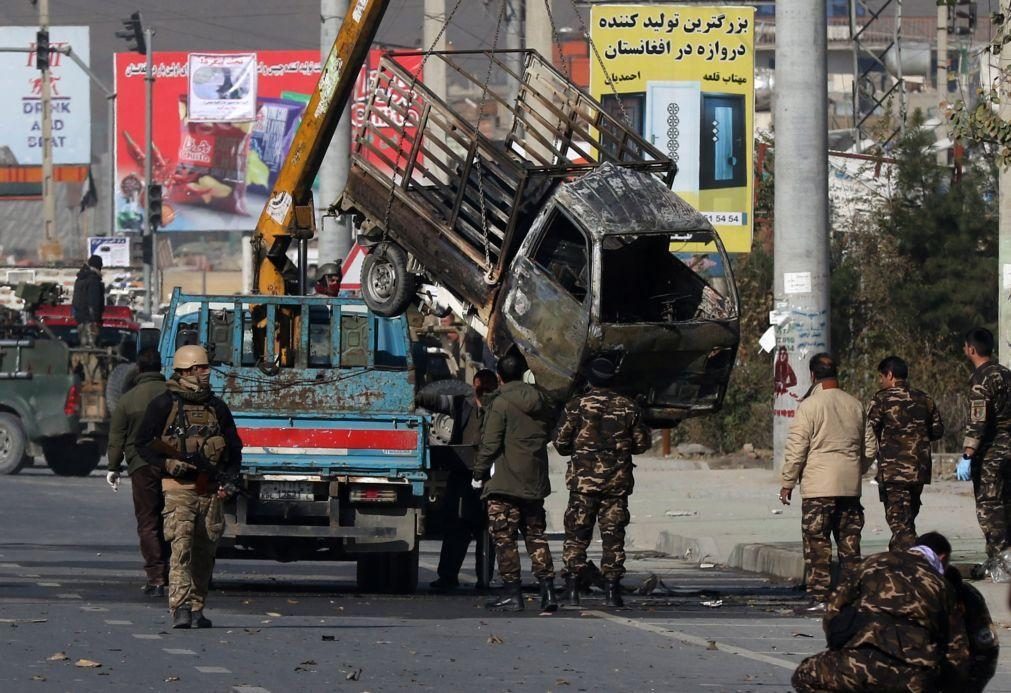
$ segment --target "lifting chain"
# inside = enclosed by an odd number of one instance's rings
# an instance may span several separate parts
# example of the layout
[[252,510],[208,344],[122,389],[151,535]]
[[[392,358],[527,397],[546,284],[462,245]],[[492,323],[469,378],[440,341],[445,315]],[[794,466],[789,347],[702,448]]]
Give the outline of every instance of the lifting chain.
[[[479,147],[475,147],[481,219],[483,235],[483,247],[485,263],[487,270],[485,281],[491,283],[494,277],[494,271],[491,266],[489,230],[483,181],[483,166]],[[497,49],[501,28],[509,0],[502,0],[494,34],[492,50],[488,55],[488,67],[484,81],[477,121],[477,142],[480,142],[480,124],[483,117],[487,99],[494,60],[494,53]]]
[[397,185],[396,177],[403,153],[403,142],[405,137],[409,114],[415,98],[417,82],[435,48],[446,32],[456,13],[462,4],[464,0],[457,0],[443,22],[437,35],[423,55],[422,61],[417,70],[413,73],[407,100],[403,113],[402,122],[398,132],[397,145],[397,153],[391,176],[391,184],[384,214],[381,243],[386,245],[391,212]]
[[[631,126],[631,120],[625,108],[624,103],[617,91],[613,80],[605,66],[602,58],[592,38],[578,6],[575,0],[570,0],[572,6],[580,26],[580,30],[586,39],[591,50],[602,72],[605,83],[609,86],[617,104],[623,124],[627,126]],[[545,0],[547,3],[551,0]]]

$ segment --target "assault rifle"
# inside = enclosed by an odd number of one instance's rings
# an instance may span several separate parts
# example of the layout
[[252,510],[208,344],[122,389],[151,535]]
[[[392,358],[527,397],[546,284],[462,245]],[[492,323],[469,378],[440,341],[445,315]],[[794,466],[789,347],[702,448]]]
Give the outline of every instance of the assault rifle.
[[160,438],[156,438],[148,444],[151,449],[170,458],[179,460],[194,467],[197,471],[205,473],[218,482],[220,488],[230,494],[237,494],[251,499],[252,495],[241,484],[240,474],[224,472],[219,466],[212,463],[199,451],[191,453],[184,453]]

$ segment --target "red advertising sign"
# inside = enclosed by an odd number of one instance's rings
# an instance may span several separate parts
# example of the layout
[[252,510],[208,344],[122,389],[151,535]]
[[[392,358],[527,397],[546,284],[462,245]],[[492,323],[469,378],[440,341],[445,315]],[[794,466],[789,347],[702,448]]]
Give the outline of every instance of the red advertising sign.
[[[190,116],[188,66],[191,54],[183,52],[156,52],[153,56],[155,79],[153,179],[164,186],[163,231],[251,231],[281,168],[304,109],[320,77],[320,57],[318,51],[257,51],[256,120],[241,122],[198,122]],[[140,231],[143,223],[145,136],[144,57],[133,53],[115,54],[116,124],[116,222],[118,231]],[[360,123],[369,94],[368,77],[378,66],[380,49],[373,49],[359,76],[352,113]],[[421,58],[414,56],[402,60],[409,69],[420,69]],[[388,137],[395,140],[399,128],[388,128]],[[388,105],[388,94],[376,95]]]

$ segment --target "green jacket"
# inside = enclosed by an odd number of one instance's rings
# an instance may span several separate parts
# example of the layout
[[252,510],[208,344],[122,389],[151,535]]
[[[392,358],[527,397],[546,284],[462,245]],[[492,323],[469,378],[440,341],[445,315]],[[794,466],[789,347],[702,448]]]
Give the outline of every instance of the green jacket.
[[118,472],[125,456],[129,473],[131,473],[146,463],[137,452],[135,445],[136,434],[150,402],[166,390],[165,380],[161,372],[148,372],[139,374],[133,387],[122,395],[116,408],[111,417],[108,450],[108,470]]
[[555,413],[549,401],[537,387],[521,382],[511,382],[502,385],[493,399],[484,406],[482,435],[473,470],[474,479],[481,480],[490,477],[484,488],[483,496],[500,495],[523,499],[541,500],[551,493],[548,472],[548,458],[546,448],[554,422]]

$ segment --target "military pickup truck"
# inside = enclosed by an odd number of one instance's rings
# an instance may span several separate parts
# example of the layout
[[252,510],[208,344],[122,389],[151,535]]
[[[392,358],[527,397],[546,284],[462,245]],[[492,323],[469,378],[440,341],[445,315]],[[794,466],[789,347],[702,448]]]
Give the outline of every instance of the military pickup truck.
[[[248,495],[239,495],[226,507],[226,528],[218,555],[237,558],[266,558],[278,560],[356,560],[358,583],[380,592],[412,592],[417,584],[418,541],[423,531],[429,461],[426,417],[414,411],[414,360],[405,316],[385,318],[370,312],[360,299],[317,296],[226,296],[186,295],[175,289],[163,326],[161,344],[165,373],[171,376],[174,349],[186,344],[205,344],[211,356],[211,388],[225,400],[233,414],[244,445],[241,478]],[[283,352],[279,350],[277,336],[292,319],[296,338]]]
[[22,285],[16,290],[26,305],[24,312],[0,308],[0,474],[15,474],[40,455],[57,475],[85,476],[96,468],[107,447],[109,417],[116,398],[128,385],[132,372],[132,362],[138,350],[157,343],[157,330],[141,329],[128,307],[107,306],[96,347],[81,348],[77,335],[77,326],[70,313],[70,306],[59,304],[60,290],[53,284]]

